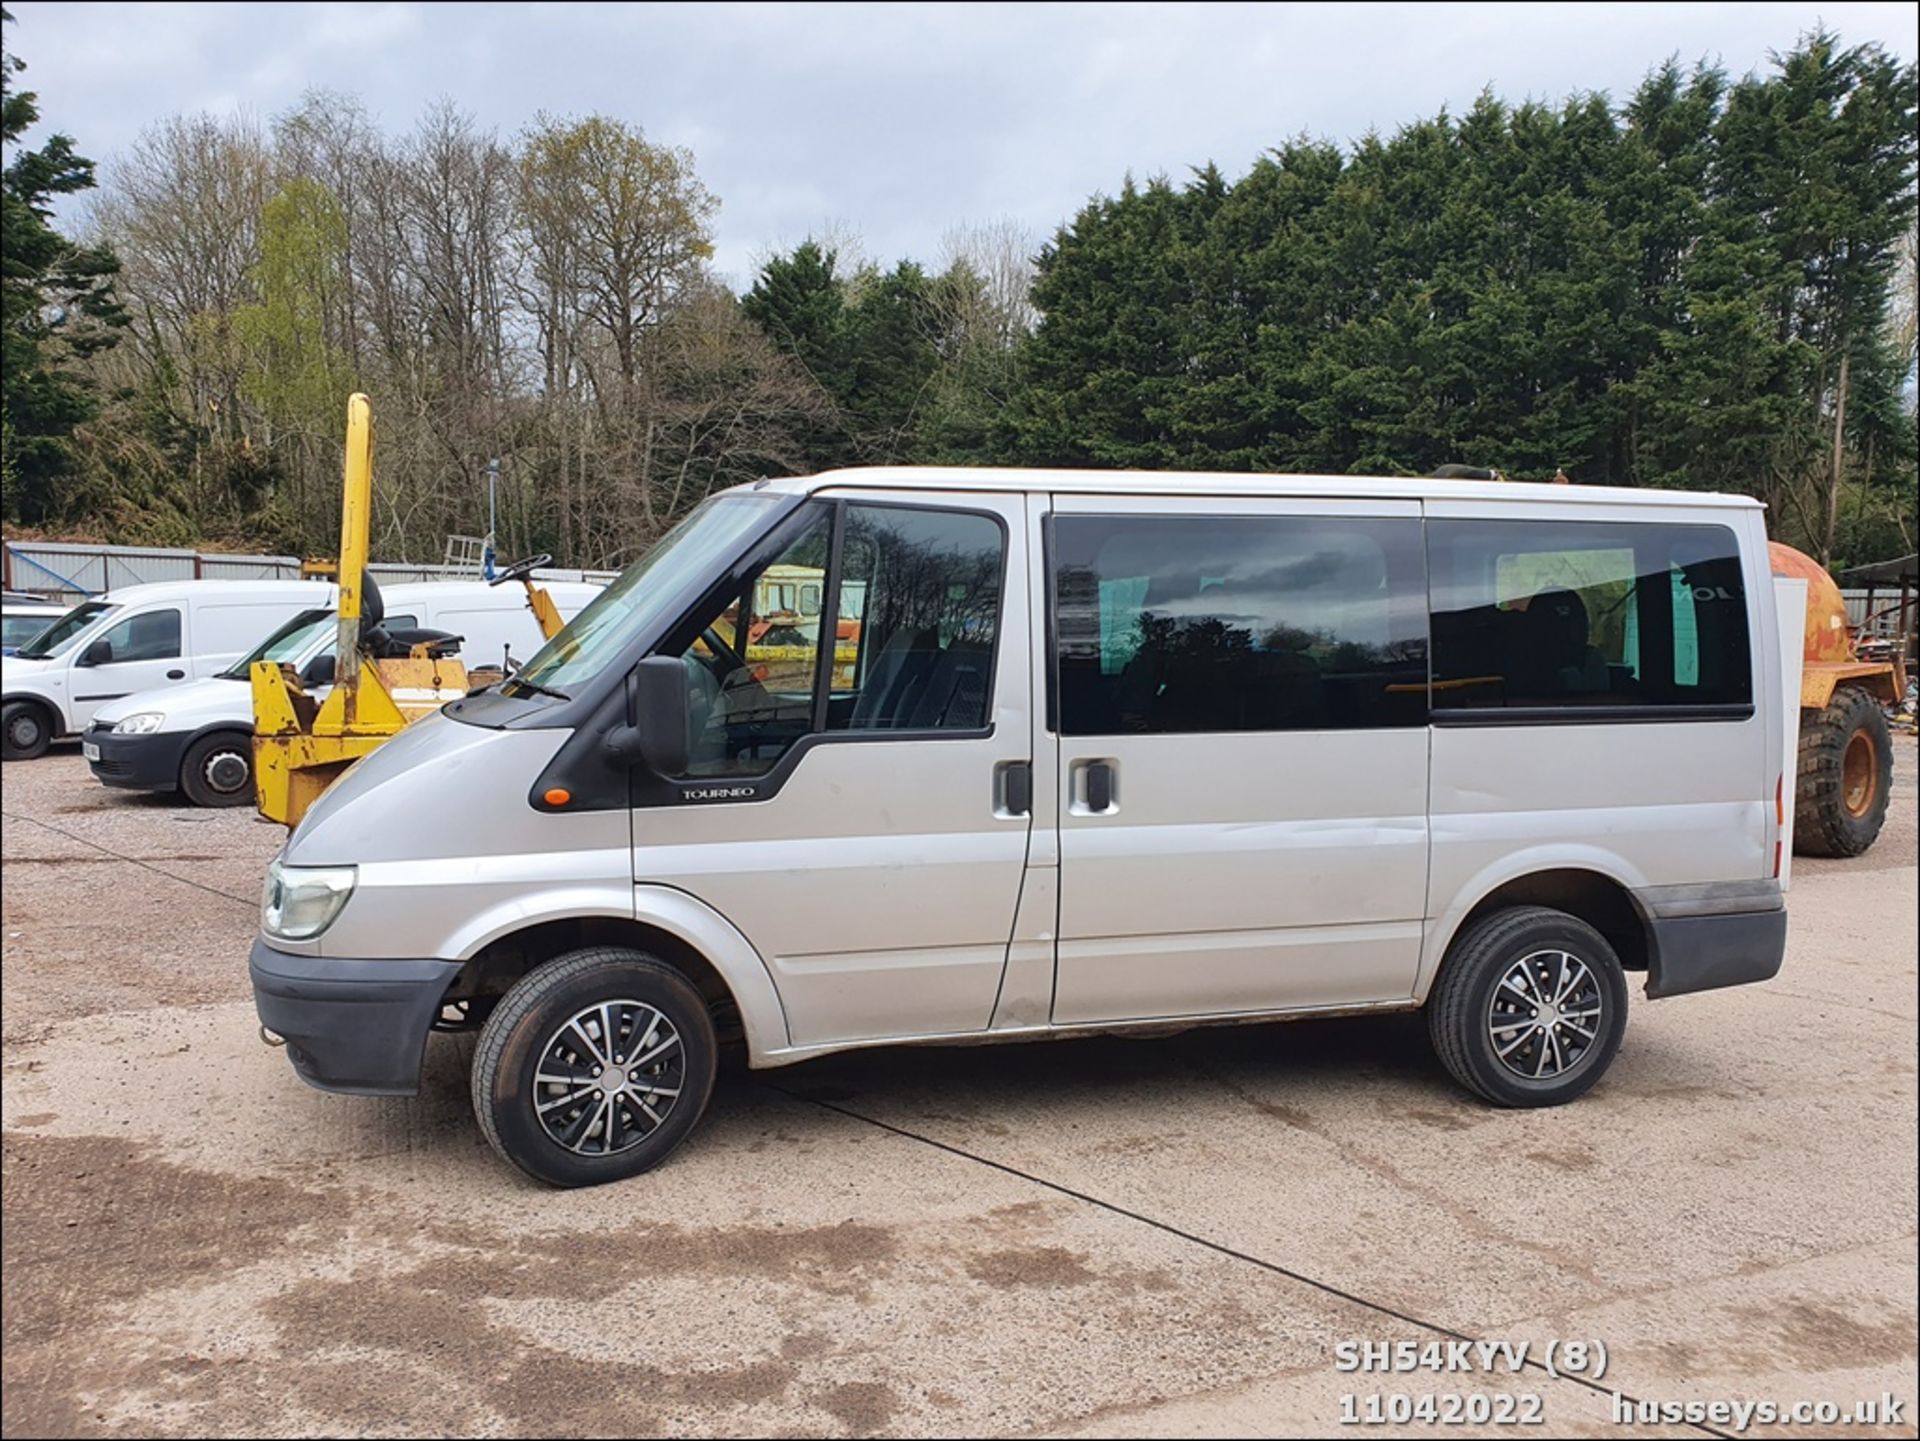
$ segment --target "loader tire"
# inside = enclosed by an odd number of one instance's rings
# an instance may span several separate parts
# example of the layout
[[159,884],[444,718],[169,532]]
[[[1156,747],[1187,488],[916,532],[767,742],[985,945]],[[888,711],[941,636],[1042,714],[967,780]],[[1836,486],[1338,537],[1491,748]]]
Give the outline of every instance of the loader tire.
[[1845,858],[1861,855],[1874,843],[1884,824],[1892,781],[1892,739],[1886,718],[1875,696],[1859,686],[1842,685],[1823,709],[1801,712],[1795,809],[1794,851],[1802,855]]

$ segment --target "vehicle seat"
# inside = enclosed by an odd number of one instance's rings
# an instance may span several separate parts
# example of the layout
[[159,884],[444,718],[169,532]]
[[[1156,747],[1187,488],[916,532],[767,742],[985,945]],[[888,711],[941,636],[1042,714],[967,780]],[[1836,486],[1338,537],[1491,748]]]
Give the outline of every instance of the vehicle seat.
[[1530,599],[1514,633],[1517,649],[1515,672],[1523,676],[1528,694],[1549,696],[1605,693],[1611,684],[1605,657],[1588,644],[1590,623],[1586,606],[1577,593],[1563,588],[1540,592]]
[[937,632],[930,628],[914,632],[903,628],[894,631],[875,658],[853,708],[850,729],[901,729],[911,714],[924,683],[940,654]]
[[958,641],[937,656],[912,701],[911,709],[896,723],[896,728],[919,729],[979,729],[987,723],[986,706],[991,649],[976,643]]
[[375,660],[405,659],[415,645],[427,644],[429,657],[438,659],[458,654],[464,637],[437,629],[406,627],[388,628],[378,625],[365,635],[363,644]]

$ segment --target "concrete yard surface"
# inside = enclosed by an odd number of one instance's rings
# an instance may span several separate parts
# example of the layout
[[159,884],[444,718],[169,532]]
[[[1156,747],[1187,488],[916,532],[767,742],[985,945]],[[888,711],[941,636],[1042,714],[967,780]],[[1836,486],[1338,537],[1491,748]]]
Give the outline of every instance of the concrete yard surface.
[[[263,868],[283,833],[251,814],[106,792],[71,751],[4,768],[4,1428],[6,1435],[1330,1435],[1731,1435],[1730,1424],[1616,1426],[1615,1401],[1903,1402],[1901,1420],[1846,1435],[1916,1435],[1916,862],[1914,742],[1901,737],[1893,818],[1875,850],[1853,862],[1796,861],[1787,966],[1773,983],[1649,1004],[1636,991],[1624,1050],[1594,1093],[1561,1110],[1499,1112],[1460,1092],[1431,1055],[1419,1015],[1193,1030],[1170,1038],[865,1052],[768,1073],[725,1072],[705,1124],[666,1166],[639,1180],[577,1193],[544,1190],[496,1160],[473,1126],[466,1089],[469,1038],[435,1037],[418,1099],[363,1101],[310,1091],[258,1036],[245,972]],[[1465,1339],[1529,1344],[1521,1370],[1358,1372],[1338,1369],[1342,1344]],[[1427,1394],[1477,1408],[1538,1403],[1539,1425],[1341,1425],[1343,1410]],[[1547,1342],[1603,1342],[1603,1377],[1548,1374]],[[1834,1427],[1774,1425],[1747,1434],[1834,1434]]]

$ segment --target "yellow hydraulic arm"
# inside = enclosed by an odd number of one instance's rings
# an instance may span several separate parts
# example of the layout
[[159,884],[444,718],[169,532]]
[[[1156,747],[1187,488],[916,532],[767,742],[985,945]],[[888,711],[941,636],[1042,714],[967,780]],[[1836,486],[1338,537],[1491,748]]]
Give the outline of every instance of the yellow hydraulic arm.
[[373,439],[371,407],[365,394],[349,398],[343,484],[335,684],[323,702],[316,703],[276,662],[255,661],[250,676],[255,721],[253,751],[258,808],[266,817],[292,827],[341,771],[400,731],[410,720],[467,691],[464,667],[456,660],[427,658],[422,646],[406,659],[373,661],[363,653],[362,623],[370,528]]

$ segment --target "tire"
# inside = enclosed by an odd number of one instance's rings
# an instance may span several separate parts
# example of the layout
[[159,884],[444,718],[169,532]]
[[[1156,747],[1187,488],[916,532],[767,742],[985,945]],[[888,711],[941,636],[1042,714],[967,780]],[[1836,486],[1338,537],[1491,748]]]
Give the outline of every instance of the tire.
[[1818,711],[1802,711],[1798,747],[1794,848],[1797,854],[1841,858],[1858,856],[1874,844],[1885,821],[1892,781],[1893,746],[1886,718],[1876,697],[1860,687],[1848,685],[1837,688],[1827,705]]
[[0,754],[6,761],[35,759],[45,754],[53,738],[53,723],[45,707],[31,701],[17,701],[6,704],[0,714]]
[[206,736],[192,743],[184,755],[180,776],[180,790],[196,805],[204,807],[228,807],[252,804],[255,798],[250,734],[237,731],[223,731]]
[[[494,1151],[533,1178],[561,1188],[598,1184],[639,1175],[664,1161],[697,1124],[712,1092],[718,1047],[706,1000],[682,973],[640,951],[596,946],[563,955],[529,973],[501,1000],[481,1030],[472,1066],[472,1099],[480,1128]],[[610,1094],[596,1078],[613,1070],[601,1041],[608,1031],[629,1042],[641,1030],[659,1037],[644,1054],[663,1052],[646,1073],[629,1072],[645,1090],[624,1088]],[[535,1077],[564,1074],[573,1090]],[[611,1113],[611,1137],[597,1132]],[[675,1091],[662,1110],[661,1093]]]
[[[1536,1107],[1562,1104],[1580,1096],[1600,1079],[1617,1053],[1627,1021],[1628,988],[1618,956],[1598,931],[1569,914],[1544,907],[1522,906],[1498,911],[1472,924],[1453,942],[1428,1005],[1429,1031],[1436,1054],[1458,1082],[1489,1102],[1502,1107]],[[1540,1011],[1502,981],[1523,971],[1529,986],[1540,985],[1550,1003],[1555,988],[1565,986],[1566,1021],[1547,1030],[1530,1024]],[[1584,1043],[1576,1036],[1582,1018],[1595,1029]],[[1583,975],[1561,969],[1562,958],[1580,965]]]

